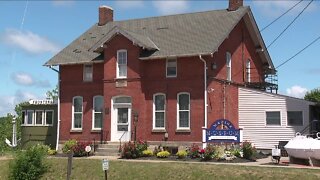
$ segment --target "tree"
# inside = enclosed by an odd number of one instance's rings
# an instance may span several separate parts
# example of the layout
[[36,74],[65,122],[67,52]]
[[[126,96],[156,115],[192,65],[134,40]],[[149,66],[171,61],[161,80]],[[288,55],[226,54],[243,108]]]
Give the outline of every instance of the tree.
[[56,87],[50,91],[47,91],[46,93],[47,99],[51,99],[55,101],[56,100],[58,99],[58,94],[59,90],[58,89],[58,85],[56,85]]
[[310,101],[315,102],[320,105],[320,88],[317,88],[312,90],[307,92],[304,98],[306,100]]

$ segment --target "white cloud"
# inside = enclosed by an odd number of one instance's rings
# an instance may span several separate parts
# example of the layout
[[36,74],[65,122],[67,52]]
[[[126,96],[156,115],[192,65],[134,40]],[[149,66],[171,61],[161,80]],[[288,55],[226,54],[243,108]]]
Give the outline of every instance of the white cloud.
[[29,53],[34,54],[39,54],[48,52],[53,53],[57,53],[60,49],[60,47],[46,38],[34,33],[30,31],[21,31],[14,29],[7,29],[3,35],[2,33],[2,38],[6,44],[19,48]]
[[287,88],[287,95],[298,98],[303,98],[308,90],[308,89],[302,87],[297,85],[293,86],[291,88]]
[[[253,5],[260,9],[262,13],[268,16],[275,17],[280,15],[285,12],[296,4],[298,1],[278,0],[274,0],[270,1],[253,1]],[[304,1],[299,4],[293,9],[288,13],[292,15],[297,15],[298,12],[302,11],[302,9],[311,1]],[[316,9],[317,9],[315,4],[313,3],[305,10],[308,11],[313,11]]]
[[11,76],[11,78],[16,84],[26,86],[31,86],[42,87],[42,88],[46,87],[50,87],[50,82],[47,80],[40,80],[36,79],[31,75],[27,73],[21,72],[16,72],[18,73],[13,73]]
[[126,9],[135,8],[143,8],[145,5],[143,1],[139,0],[117,0],[115,3],[115,5],[119,7],[120,8]]
[[53,0],[52,2],[54,6],[70,6],[74,4],[76,2],[72,0]]
[[164,15],[171,14],[177,14],[185,12],[189,9],[189,3],[187,1],[183,0],[176,0],[178,1],[171,0],[167,0],[165,1],[154,1],[153,4],[155,7],[159,12],[160,13]]
[[10,113],[14,114],[15,113],[14,109],[16,105],[22,102],[28,101],[31,99],[45,99],[45,96],[38,96],[30,92],[23,91],[21,90],[17,90],[14,95],[10,96],[6,96],[0,95],[0,117],[5,116],[8,114],[6,113]]

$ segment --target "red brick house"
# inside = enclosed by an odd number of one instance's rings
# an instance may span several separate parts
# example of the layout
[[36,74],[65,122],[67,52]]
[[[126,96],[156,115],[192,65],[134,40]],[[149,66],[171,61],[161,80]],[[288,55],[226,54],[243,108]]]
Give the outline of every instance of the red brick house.
[[137,117],[137,138],[154,142],[165,141],[170,142],[202,142],[202,127],[208,127],[217,119],[228,119],[238,128],[238,86],[250,86],[266,90],[265,76],[275,74],[275,70],[252,13],[249,7],[243,7],[243,0],[230,0],[228,9],[175,15],[118,21],[113,21],[113,10],[106,6],[99,7],[99,22],[93,26],[47,62],[44,66],[59,66],[60,76],[60,122],[59,137],[60,143],[71,138],[87,140],[119,141],[120,137],[124,141],[133,140],[134,124],[134,113]]

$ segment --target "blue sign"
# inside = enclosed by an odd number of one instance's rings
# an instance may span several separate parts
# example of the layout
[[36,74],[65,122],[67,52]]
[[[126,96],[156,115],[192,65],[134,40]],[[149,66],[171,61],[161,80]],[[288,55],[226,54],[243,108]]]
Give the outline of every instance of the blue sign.
[[228,120],[225,119],[221,119],[216,121],[211,125],[210,129],[206,129],[206,142],[211,142],[216,143],[225,142],[229,143],[236,142],[240,142],[240,129],[235,129],[234,125]]

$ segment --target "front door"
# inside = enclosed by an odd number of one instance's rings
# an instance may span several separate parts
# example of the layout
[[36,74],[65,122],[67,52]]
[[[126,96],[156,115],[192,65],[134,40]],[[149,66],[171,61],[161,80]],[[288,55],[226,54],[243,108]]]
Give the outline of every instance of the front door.
[[[117,98],[113,100],[112,116],[111,119],[112,119],[111,124],[111,141],[119,141],[121,138],[121,141],[130,141],[131,135],[131,100],[130,98],[130,103],[128,102],[119,101]],[[122,97],[117,97],[120,98]]]

